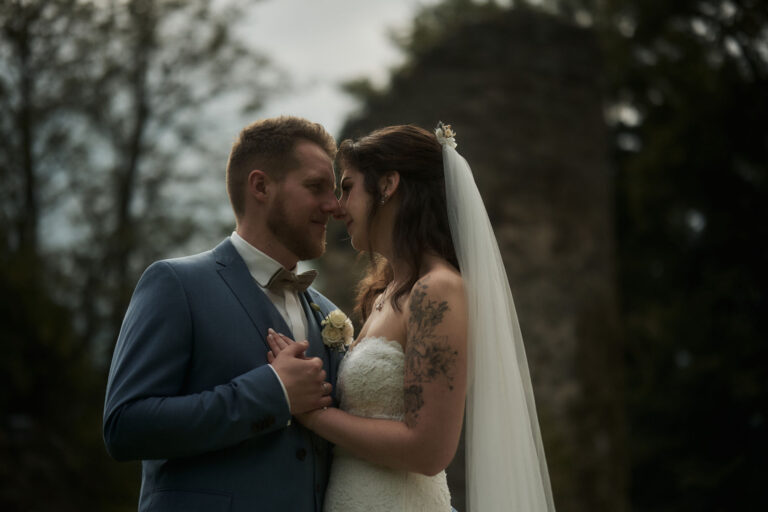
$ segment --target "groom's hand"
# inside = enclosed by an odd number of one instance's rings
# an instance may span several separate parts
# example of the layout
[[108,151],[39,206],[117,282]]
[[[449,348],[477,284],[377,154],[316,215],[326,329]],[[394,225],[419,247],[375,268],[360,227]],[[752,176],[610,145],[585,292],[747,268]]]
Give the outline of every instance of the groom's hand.
[[268,363],[271,365],[278,354],[289,345],[294,343],[294,341],[286,336],[273,330],[274,329],[268,328],[267,340],[270,350],[267,354]]
[[282,350],[278,354],[271,363],[284,385],[288,394],[291,406],[291,413],[295,415],[323,407],[327,407],[332,405],[330,394],[332,387],[326,380],[326,373],[323,368],[322,360],[316,357],[310,358],[305,358],[304,354],[309,346],[308,342],[303,341],[290,344]]

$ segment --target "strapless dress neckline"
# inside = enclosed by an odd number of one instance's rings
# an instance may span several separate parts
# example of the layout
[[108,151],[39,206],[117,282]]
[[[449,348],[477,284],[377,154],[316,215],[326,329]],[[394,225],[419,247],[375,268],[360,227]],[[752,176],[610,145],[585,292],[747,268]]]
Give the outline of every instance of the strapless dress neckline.
[[377,341],[385,343],[390,345],[395,344],[399,347],[402,352],[404,352],[404,348],[400,342],[383,336],[370,336],[366,335],[366,336],[354,342],[348,352],[351,352],[355,350],[361,345],[366,342]]

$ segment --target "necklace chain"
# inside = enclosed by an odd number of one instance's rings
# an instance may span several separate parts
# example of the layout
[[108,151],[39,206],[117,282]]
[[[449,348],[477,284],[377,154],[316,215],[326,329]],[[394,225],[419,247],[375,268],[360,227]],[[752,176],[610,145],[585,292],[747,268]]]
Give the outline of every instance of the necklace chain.
[[391,284],[391,283],[387,285],[387,286],[382,292],[377,299],[374,304],[374,307],[376,311],[381,311],[383,307],[385,300],[385,299],[388,294]]

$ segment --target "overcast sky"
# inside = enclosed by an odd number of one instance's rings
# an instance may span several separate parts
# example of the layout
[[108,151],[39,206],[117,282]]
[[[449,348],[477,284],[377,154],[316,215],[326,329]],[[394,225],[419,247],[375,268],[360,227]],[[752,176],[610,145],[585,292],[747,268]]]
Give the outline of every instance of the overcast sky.
[[292,87],[269,100],[260,114],[266,117],[283,114],[299,115],[323,124],[331,133],[337,136],[345,118],[356,106],[354,101],[340,90],[339,84],[345,81],[362,77],[369,77],[377,84],[386,83],[389,69],[403,61],[403,56],[389,38],[390,31],[406,31],[420,6],[436,4],[438,0],[266,0],[254,4],[249,19],[243,24],[254,47],[265,53],[291,77]]

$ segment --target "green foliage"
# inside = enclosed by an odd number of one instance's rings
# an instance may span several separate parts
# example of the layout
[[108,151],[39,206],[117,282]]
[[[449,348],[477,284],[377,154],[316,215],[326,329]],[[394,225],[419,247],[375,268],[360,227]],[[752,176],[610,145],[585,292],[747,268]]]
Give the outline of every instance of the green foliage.
[[[228,147],[210,147],[213,124],[202,117],[210,103],[230,97],[257,108],[275,85],[266,58],[241,44],[234,30],[243,2],[170,1],[11,0],[0,4],[0,304],[0,323],[3,327],[0,368],[0,507],[4,510],[135,510],[140,475],[136,464],[119,465],[107,457],[100,434],[107,362],[131,291],[141,271],[154,259],[194,245],[196,237],[218,236],[231,218],[216,217],[223,199],[223,164]],[[204,194],[215,186],[220,195]]]
[[768,129],[763,121],[768,117],[768,56],[757,53],[768,41],[768,8],[757,2],[614,2],[608,17],[617,24],[603,27],[612,98],[638,111],[639,123],[616,121],[618,176],[618,224],[620,276],[627,344],[628,390],[634,477],[632,495],[636,510],[688,510],[763,509],[768,503],[760,481],[767,477],[762,461],[768,453],[765,410],[768,381],[764,370],[768,355],[764,340],[767,327],[765,252],[764,242],[768,235],[763,219],[768,218]]
[[408,33],[399,35],[393,34],[393,39],[398,46],[405,51],[414,59],[428,51],[448,38],[452,37],[453,32],[460,26],[480,22],[505,11],[503,8],[492,2],[479,3],[472,0],[445,0],[440,3],[430,7],[422,8],[413,21],[411,29]]
[[123,510],[116,504],[136,502],[136,485],[128,485],[136,480],[136,464],[119,466],[106,455],[101,438],[100,425],[104,383],[103,373],[89,362],[83,340],[74,332],[71,323],[71,311],[51,300],[52,291],[41,277],[40,269],[27,258],[3,259],[0,268],[0,323],[3,327],[3,340],[0,350],[0,409],[3,413],[0,425],[0,502],[4,510],[50,510],[52,506],[61,511],[92,510]]

